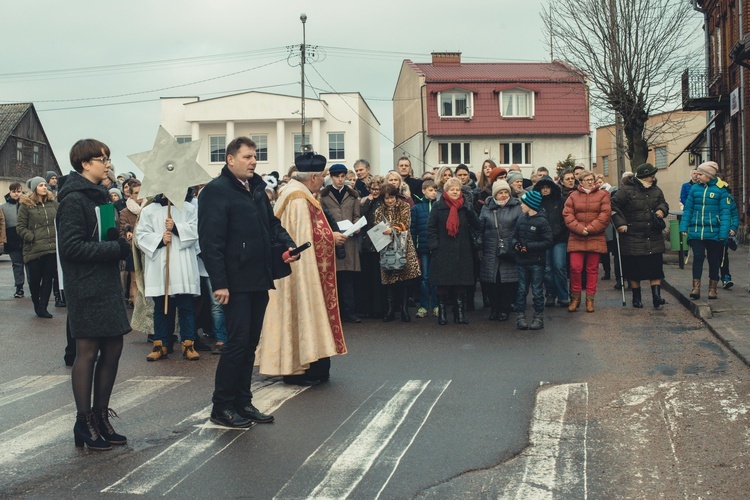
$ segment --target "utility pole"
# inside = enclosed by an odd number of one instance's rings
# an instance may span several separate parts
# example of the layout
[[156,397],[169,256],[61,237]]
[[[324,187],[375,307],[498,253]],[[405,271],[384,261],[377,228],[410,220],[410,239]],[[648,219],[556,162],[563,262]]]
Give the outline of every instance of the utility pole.
[[306,49],[305,26],[307,18],[306,13],[301,13],[300,18],[303,29],[303,41],[300,47],[301,59],[301,144],[305,145],[305,127],[306,123],[305,112],[305,69]]
[[[610,18],[610,22],[609,31],[610,41],[609,45],[612,52],[610,60],[613,67],[613,71],[615,78],[616,91],[621,92],[622,86],[619,80],[621,73],[621,57],[619,45],[619,28],[617,22],[617,0],[609,0]],[[621,113],[615,108],[615,136],[617,156],[616,155],[618,177],[615,182],[619,182],[625,170],[625,156],[623,120]]]

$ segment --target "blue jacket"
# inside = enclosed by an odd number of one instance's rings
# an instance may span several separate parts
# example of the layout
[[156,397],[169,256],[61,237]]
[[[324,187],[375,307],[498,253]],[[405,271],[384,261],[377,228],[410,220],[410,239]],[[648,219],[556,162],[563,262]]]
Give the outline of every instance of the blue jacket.
[[412,239],[415,245],[416,250],[418,254],[425,254],[430,252],[427,237],[427,228],[429,216],[433,206],[437,200],[430,200],[425,197],[421,202],[415,204],[411,211],[411,227]]
[[691,181],[684,183],[681,188],[680,197],[680,203],[685,204],[688,195],[692,187],[695,183]]
[[686,232],[689,240],[726,240],[729,235],[731,220],[731,207],[734,203],[727,189],[727,183],[717,177],[706,184],[697,183],[692,186],[686,200],[683,214],[680,224],[680,232]]

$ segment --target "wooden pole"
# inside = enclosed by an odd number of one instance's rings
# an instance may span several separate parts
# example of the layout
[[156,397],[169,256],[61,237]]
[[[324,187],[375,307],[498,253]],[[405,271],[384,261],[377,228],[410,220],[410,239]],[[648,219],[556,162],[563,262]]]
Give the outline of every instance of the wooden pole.
[[[165,279],[165,291],[164,310],[164,314],[167,315],[168,313],[168,299],[169,295],[168,291],[169,287],[169,278],[170,256],[170,247],[171,241],[166,244],[166,256]],[[171,201],[168,200],[167,211],[167,218],[171,220]]]

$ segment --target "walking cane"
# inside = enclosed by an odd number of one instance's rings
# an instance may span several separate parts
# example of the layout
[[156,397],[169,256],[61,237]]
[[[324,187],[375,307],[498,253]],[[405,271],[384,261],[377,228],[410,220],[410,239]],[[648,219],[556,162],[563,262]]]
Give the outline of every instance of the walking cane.
[[[168,295],[169,280],[170,254],[170,242],[166,244],[166,256],[165,279],[165,291],[164,310],[164,314],[167,315],[168,313],[168,301],[169,293]],[[167,211],[167,218],[171,220],[171,201],[168,200]]]
[[619,231],[615,227],[615,236],[617,247],[618,261],[620,269],[620,273],[622,282],[621,290],[622,294],[622,306],[626,308],[625,289],[625,278],[623,274],[623,270],[621,258],[620,242],[619,235]]

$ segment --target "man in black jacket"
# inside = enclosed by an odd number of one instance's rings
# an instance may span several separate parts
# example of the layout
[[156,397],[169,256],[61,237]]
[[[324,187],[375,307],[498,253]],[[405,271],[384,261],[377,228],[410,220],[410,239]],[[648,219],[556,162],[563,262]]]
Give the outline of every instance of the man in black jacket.
[[[265,192],[265,183],[260,176],[254,174],[257,159],[255,142],[245,136],[231,141],[226,150],[226,163],[220,175],[206,186],[200,195],[198,228],[202,258],[214,289],[214,296],[224,307],[228,337],[217,366],[211,422],[230,427],[248,427],[257,423],[271,423],[274,417],[261,413],[253,404],[250,388],[256,350],[268,301],[268,290],[273,288],[272,265],[272,243],[282,244],[290,249],[296,246],[291,238],[274,214]],[[292,256],[287,262],[298,259]]]

